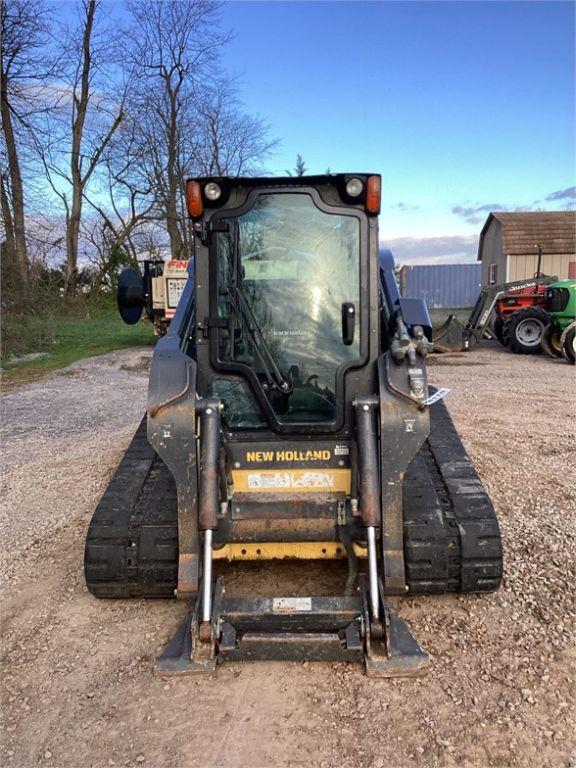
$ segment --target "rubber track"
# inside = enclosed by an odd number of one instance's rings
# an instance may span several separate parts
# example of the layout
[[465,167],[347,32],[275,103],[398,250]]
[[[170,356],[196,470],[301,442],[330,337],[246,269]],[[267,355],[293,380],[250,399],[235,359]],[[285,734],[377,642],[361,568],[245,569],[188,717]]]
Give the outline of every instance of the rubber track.
[[94,513],[87,535],[85,551],[85,577],[88,588],[95,596],[103,598],[159,597],[173,596],[177,581],[178,539],[176,487],[171,474],[148,442],[146,435],[146,418],[144,418]]
[[[499,527],[492,504],[459,438],[444,403],[440,402],[431,407],[431,435],[408,468],[404,484],[404,528],[407,583],[411,594],[436,594],[448,592],[487,592],[499,588],[502,570],[502,554]],[[95,596],[103,598],[172,597],[177,581],[178,533],[176,488],[171,474],[147,441],[144,418],[95,512],[88,531],[85,554],[85,575],[88,588]]]
[[431,424],[430,436],[407,470],[404,485],[404,521],[406,573],[410,592],[414,594],[431,594],[449,592],[490,592],[499,588],[502,575],[502,549],[500,531],[493,505],[464,448],[444,403],[440,401],[430,408]]

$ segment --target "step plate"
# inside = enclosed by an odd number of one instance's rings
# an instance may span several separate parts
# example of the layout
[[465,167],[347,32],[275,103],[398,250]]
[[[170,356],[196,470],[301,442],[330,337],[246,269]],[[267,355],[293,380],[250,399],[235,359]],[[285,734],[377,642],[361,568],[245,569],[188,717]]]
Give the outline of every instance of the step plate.
[[223,660],[240,661],[256,660],[261,661],[353,661],[360,662],[364,659],[363,646],[358,625],[354,623],[338,633],[334,632],[245,632],[239,637],[231,625],[225,626],[219,648],[219,655]]

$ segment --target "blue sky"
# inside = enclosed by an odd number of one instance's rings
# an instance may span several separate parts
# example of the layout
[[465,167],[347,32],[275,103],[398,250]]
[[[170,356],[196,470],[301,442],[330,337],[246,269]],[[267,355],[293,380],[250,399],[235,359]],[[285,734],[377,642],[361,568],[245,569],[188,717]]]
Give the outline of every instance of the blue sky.
[[296,153],[302,154],[311,172],[331,170],[371,170],[383,173],[384,205],[380,231],[387,242],[435,237],[434,253],[442,257],[443,238],[453,237],[456,259],[473,255],[475,239],[490,206],[562,209],[570,197],[545,198],[575,186],[574,119],[574,3],[564,2],[237,2],[226,3],[222,17],[237,35],[226,51],[225,67],[241,74],[242,95],[249,110],[260,114],[283,143],[267,165],[275,174],[293,166]]
[[[381,240],[392,247],[401,262],[473,261],[479,232],[489,210],[539,209],[560,210],[575,199],[575,4],[570,1],[427,1],[235,0],[223,3],[222,22],[234,35],[221,60],[226,71],[239,74],[240,92],[248,111],[262,116],[281,143],[266,165],[275,176],[294,166],[297,153],[302,154],[310,171],[375,171],[383,175],[383,209],[380,224]],[[121,0],[108,0],[108,11],[124,17]],[[74,4],[60,6],[71,13]]]

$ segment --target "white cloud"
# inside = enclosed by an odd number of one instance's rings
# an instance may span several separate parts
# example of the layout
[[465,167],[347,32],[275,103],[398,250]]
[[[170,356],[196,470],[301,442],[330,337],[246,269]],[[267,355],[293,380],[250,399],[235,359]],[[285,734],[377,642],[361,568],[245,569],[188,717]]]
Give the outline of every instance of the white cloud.
[[448,235],[444,236],[416,238],[410,237],[391,238],[381,242],[381,246],[391,249],[397,265],[412,264],[437,264],[472,263],[476,261],[478,242],[478,235]]
[[553,201],[567,199],[572,200],[576,199],[576,186],[572,186],[563,190],[559,190],[552,193],[548,195],[545,199],[548,201]]

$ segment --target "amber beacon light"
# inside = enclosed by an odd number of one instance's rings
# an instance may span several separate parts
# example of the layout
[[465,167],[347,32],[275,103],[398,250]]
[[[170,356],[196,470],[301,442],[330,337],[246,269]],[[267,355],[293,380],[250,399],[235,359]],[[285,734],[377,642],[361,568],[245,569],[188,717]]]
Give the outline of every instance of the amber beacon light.
[[203,204],[202,200],[201,187],[199,181],[189,180],[186,184],[186,189],[187,209],[190,217],[195,218],[202,216],[203,210]]
[[366,201],[365,203],[367,212],[373,214],[379,214],[381,201],[381,180],[380,176],[370,176],[367,181],[366,188]]

